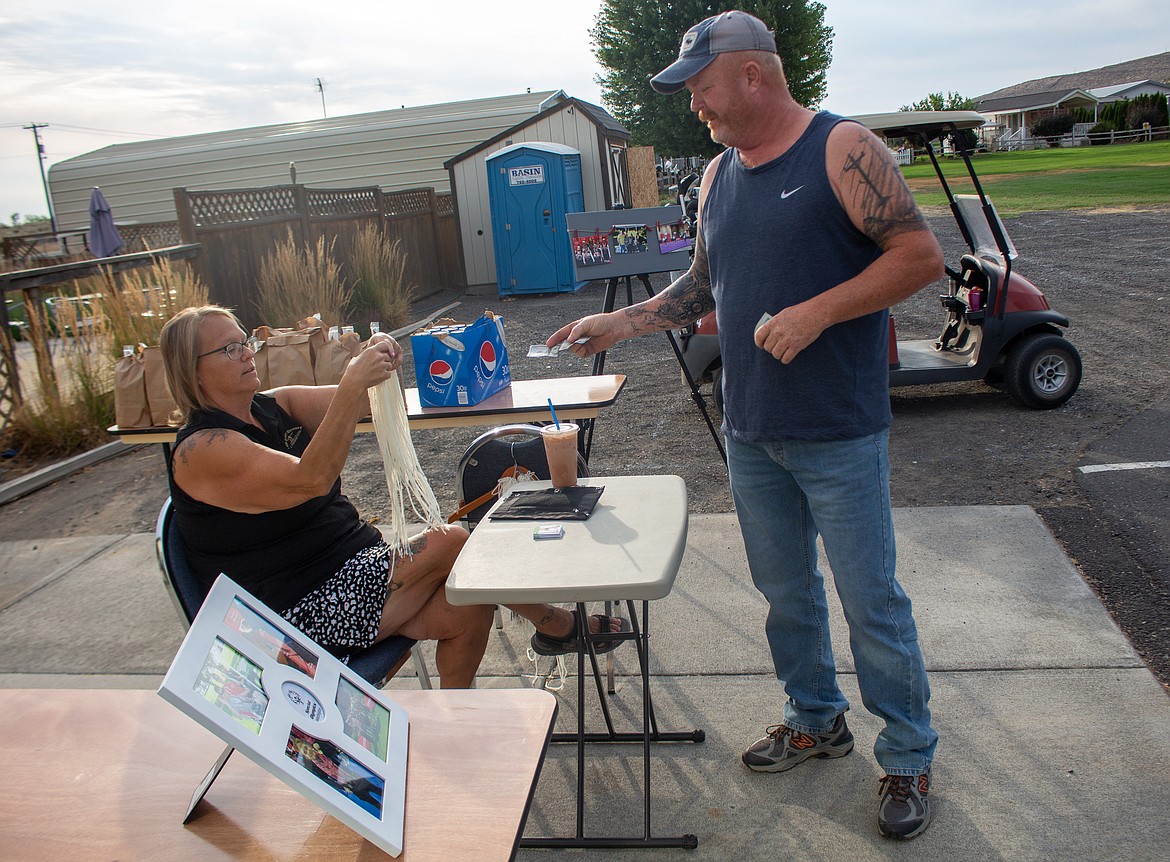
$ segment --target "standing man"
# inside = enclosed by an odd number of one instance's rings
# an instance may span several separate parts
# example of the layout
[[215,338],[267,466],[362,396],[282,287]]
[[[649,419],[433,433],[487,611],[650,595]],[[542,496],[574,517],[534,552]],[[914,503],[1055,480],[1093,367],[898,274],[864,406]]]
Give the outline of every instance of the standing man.
[[766,628],[776,673],[787,694],[782,720],[744,752],[742,760],[753,771],[783,772],[811,758],[845,756],[854,745],[843,714],[850,706],[837,684],[823,578],[817,566],[817,536],[822,537],[846,618],[863,704],[885,723],[873,749],[886,774],[879,786],[878,826],[882,835],[906,839],[920,834],[930,824],[929,777],[937,739],[928,709],[929,687],[909,599],[895,578],[895,547],[888,486],[888,308],[943,275],[942,254],[886,147],[865,128],[839,117],[804,109],[790,94],[772,34],[760,20],[736,10],[706,19],[685,33],[678,59],[650,81],[661,94],[690,90],[692,110],[726,149],[710,163],[701,183],[699,229],[692,268],[657,296],[616,312],[585,317],[556,331],[547,343],[589,339],[572,350],[585,358],[631,336],[677,328],[716,310],[723,364],[724,422],[731,486],[753,580],[770,604]]

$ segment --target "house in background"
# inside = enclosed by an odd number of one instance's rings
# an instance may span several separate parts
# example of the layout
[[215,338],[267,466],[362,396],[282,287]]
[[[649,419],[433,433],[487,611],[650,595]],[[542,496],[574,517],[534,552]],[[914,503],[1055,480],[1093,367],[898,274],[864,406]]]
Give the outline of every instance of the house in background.
[[1039,117],[1061,110],[1088,108],[1096,112],[1104,104],[1146,94],[1162,93],[1170,95],[1170,51],[1089,71],[1048,77],[1018,84],[980,96],[975,99],[975,109],[989,119],[982,132],[986,144],[999,149],[1009,149],[1029,146],[1030,139],[1027,129]]
[[989,118],[988,123],[982,130],[984,141],[990,145],[994,142],[994,149],[1005,150],[1018,148],[1027,144],[1030,139],[1028,129],[1039,117],[1061,110],[1072,110],[1080,108],[1095,109],[1098,103],[1089,91],[1078,89],[1069,90],[1062,89],[996,99],[977,98],[975,110]]

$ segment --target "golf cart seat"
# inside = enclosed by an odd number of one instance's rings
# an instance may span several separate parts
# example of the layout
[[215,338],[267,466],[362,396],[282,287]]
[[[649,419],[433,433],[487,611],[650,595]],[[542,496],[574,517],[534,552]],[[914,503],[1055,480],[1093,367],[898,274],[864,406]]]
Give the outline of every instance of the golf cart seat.
[[[975,255],[967,253],[960,258],[960,278],[957,286],[962,289],[962,299],[967,310],[966,315],[969,321],[974,322],[982,319],[986,309],[995,303],[998,284],[998,271]],[[969,301],[972,291],[982,292],[981,301],[976,304]]]
[[967,253],[960,258],[960,278],[963,285],[972,286],[978,284],[985,288],[989,286],[989,275],[983,262],[973,254]]

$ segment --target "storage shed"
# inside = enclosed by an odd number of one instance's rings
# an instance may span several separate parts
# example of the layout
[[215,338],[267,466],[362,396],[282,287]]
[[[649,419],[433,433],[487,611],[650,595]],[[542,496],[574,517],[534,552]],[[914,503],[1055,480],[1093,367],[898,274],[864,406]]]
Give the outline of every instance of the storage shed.
[[[446,160],[567,103],[578,104],[558,90],[423,106],[113,145],[51,165],[48,177],[60,231],[85,230],[89,225],[88,204],[93,186],[101,187],[119,224],[169,222],[176,220],[173,189],[238,189],[297,183],[319,188],[379,187],[386,192],[430,186],[441,194],[450,190]],[[290,163],[295,166],[295,179],[291,176]]]
[[584,211],[608,210],[618,206],[630,206],[628,165],[625,157],[630,133],[602,108],[570,97],[547,105],[542,111],[492,136],[451,158],[443,165],[450,173],[449,185],[453,193],[460,245],[467,285],[495,284],[496,274],[486,158],[506,147],[526,142],[545,142],[564,145],[580,152]]

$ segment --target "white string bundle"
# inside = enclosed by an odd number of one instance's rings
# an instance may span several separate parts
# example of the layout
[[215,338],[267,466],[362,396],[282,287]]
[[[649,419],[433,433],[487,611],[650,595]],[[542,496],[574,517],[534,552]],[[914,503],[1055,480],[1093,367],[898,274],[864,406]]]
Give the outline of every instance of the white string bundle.
[[532,687],[553,692],[562,690],[566,684],[569,671],[563,654],[552,657],[547,672],[541,673],[540,668],[540,656],[529,647],[526,653],[528,660],[532,662],[534,668],[533,673],[529,675],[532,681]]
[[386,542],[399,553],[410,554],[406,504],[410,506],[417,520],[430,528],[444,523],[439,504],[419,463],[411,438],[401,384],[396,370],[391,377],[369,390],[371,413],[385,472],[390,500],[390,533]]
[[497,497],[502,498],[510,489],[516,485],[531,482],[539,481],[539,477],[533,472],[522,468],[516,472],[516,474],[511,476],[507,475],[502,476],[498,481],[495,491]]

